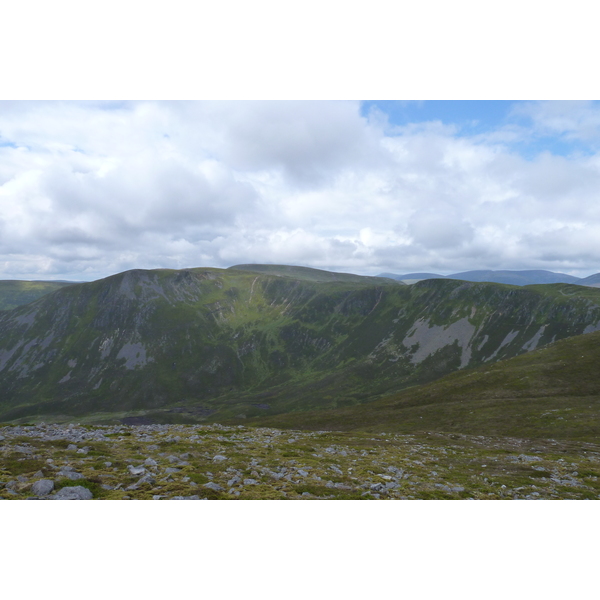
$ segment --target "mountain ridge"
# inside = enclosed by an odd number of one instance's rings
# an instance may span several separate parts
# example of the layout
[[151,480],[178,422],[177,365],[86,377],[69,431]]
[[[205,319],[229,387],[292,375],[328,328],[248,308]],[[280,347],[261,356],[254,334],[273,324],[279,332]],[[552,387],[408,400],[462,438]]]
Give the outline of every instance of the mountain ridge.
[[600,290],[565,284],[524,288],[498,284],[461,282],[456,280],[426,280],[408,287],[361,277],[359,281],[316,281],[239,269],[198,268],[178,270],[132,270],[92,282],[65,287],[28,304],[0,314],[0,418],[7,420],[37,416],[154,411],[163,419],[185,414],[190,419],[216,419],[356,404],[443,376],[450,372],[527,352],[551,341],[600,329]]
[[589,285],[585,281],[590,279],[590,283],[600,283],[600,274],[594,275],[584,279],[562,273],[557,273],[545,270],[474,270],[454,273],[446,276],[432,273],[409,273],[402,275],[398,275],[390,273],[383,273],[379,275],[402,281],[410,281],[426,279],[454,279],[475,282],[488,282],[522,286],[539,284],[568,283],[579,285]]
[[380,276],[367,276],[345,273],[335,272],[308,267],[284,265],[272,264],[241,264],[228,267],[228,269],[249,271],[271,275],[317,282],[338,281],[357,283],[366,283],[370,284],[375,282],[381,284],[404,284],[396,279]]

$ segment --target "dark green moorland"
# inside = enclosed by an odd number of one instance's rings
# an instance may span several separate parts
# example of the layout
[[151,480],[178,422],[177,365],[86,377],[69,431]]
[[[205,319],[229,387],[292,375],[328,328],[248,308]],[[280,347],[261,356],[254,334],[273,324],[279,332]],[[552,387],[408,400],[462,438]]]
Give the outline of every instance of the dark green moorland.
[[413,387],[361,406],[345,409],[293,413],[249,421],[263,426],[288,427],[311,430],[324,429],[400,433],[415,433],[424,431],[438,431],[488,436],[509,436],[534,440],[548,439],[597,443],[600,439],[600,331],[559,341],[533,352],[485,366],[453,373],[426,385]]
[[70,282],[35,281],[1,280],[0,283],[0,310],[10,310],[17,307],[31,302],[51,292],[73,284]]
[[408,286],[383,278],[369,278],[282,266],[241,265],[232,269],[138,270],[54,291],[34,302],[0,314],[0,419],[8,424],[0,430],[0,497],[36,497],[34,482],[49,478],[56,484],[49,498],[62,488],[80,484],[98,498],[595,498],[600,494],[599,398],[600,318],[600,290],[567,284],[520,286],[432,279]]

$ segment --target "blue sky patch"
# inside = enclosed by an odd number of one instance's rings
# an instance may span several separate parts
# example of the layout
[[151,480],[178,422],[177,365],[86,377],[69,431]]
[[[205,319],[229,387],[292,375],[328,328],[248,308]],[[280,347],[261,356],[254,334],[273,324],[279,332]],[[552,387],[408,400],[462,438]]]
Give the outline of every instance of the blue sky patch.
[[[522,106],[533,103],[522,101],[490,101],[468,100],[446,101],[435,100],[425,101],[377,101],[369,100],[361,103],[361,114],[366,117],[372,109],[377,109],[386,115],[391,126],[401,126],[413,124],[438,121],[445,125],[454,125],[457,130],[455,135],[459,137],[471,137],[488,134],[510,128],[521,131],[522,135],[514,141],[507,141],[503,144],[527,160],[532,160],[544,152],[549,152],[554,155],[577,158],[594,154],[600,146],[600,128],[597,136],[582,140],[564,131],[549,132],[536,127],[530,115],[520,113],[518,109]],[[591,110],[600,112],[600,102],[588,103]]]

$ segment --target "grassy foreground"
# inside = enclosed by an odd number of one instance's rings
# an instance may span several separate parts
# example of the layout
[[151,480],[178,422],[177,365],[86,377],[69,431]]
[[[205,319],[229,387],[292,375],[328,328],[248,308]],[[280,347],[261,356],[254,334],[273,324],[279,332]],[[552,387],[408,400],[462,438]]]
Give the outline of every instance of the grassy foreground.
[[236,426],[208,425],[88,426],[35,425],[0,427],[0,499],[36,498],[31,487],[42,478],[53,483],[53,491],[40,499],[52,498],[61,488],[79,486],[91,491],[94,499],[470,499],[596,499],[600,497],[600,446],[596,444],[432,433],[415,435],[330,432],[306,432]]

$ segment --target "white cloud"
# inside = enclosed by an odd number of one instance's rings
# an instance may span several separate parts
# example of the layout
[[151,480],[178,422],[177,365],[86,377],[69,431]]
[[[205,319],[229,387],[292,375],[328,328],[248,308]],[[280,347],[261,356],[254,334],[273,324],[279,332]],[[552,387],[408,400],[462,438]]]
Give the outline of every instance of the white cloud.
[[[365,273],[423,271],[451,272],[477,268],[543,268],[587,274],[600,270],[600,249],[596,242],[600,228],[600,154],[565,157],[547,152],[527,161],[509,146],[527,133],[524,126],[503,129],[468,138],[452,127],[437,122],[394,127],[377,111],[363,118],[356,102],[133,102],[121,103],[0,103],[0,277],[92,279],[133,267],[227,266],[242,262],[290,263]],[[595,105],[532,103],[517,109],[532,119],[531,136],[543,131],[592,140],[597,116]]]
[[529,102],[516,104],[513,110],[513,114],[530,118],[538,132],[547,135],[563,135],[569,140],[600,141],[600,106],[596,103],[589,101],[547,101],[543,102]]
[[460,217],[459,215],[437,211],[433,212],[427,211],[421,211],[412,216],[409,221],[408,228],[414,242],[429,250],[443,250],[467,244],[474,238],[474,228]]

